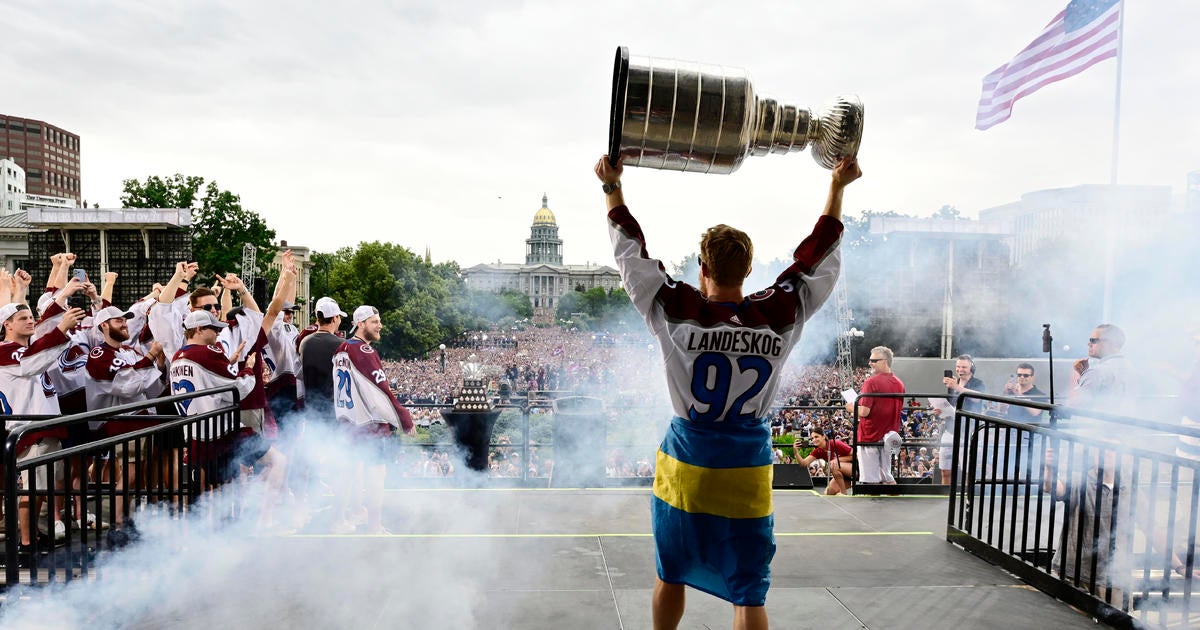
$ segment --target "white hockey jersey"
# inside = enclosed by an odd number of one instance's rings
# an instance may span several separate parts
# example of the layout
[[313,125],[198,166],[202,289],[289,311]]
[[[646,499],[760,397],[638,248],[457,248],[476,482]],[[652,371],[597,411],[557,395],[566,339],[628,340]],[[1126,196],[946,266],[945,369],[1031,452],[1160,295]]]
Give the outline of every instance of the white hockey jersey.
[[[14,342],[0,342],[0,415],[58,415],[60,411],[55,393],[47,375],[48,371],[55,365],[62,351],[71,342],[67,336],[55,327],[27,347]],[[28,421],[8,421],[7,426],[10,430]]]
[[[172,359],[170,366],[171,394],[175,395],[235,384],[240,396],[244,397],[250,394],[256,383],[250,369],[240,370],[227,359],[222,347],[216,345],[204,346],[192,344],[182,347]],[[234,401],[231,392],[194,398],[190,400],[176,403],[181,414],[188,415],[205,414],[229,405]],[[207,426],[201,426],[194,438],[205,440],[212,440],[221,435],[208,435]]]
[[413,426],[413,420],[407,409],[400,404],[391,390],[379,356],[370,345],[359,339],[351,339],[341,344],[333,358],[333,368],[335,413],[338,420],[356,426],[362,426],[374,423],[384,423],[409,431]]
[[623,287],[657,339],[664,360],[672,406],[677,417],[700,422],[744,421],[765,417],[778,391],[782,369],[794,345],[799,341],[803,324],[817,311],[832,292],[840,271],[841,221],[822,215],[810,235],[795,249],[792,265],[782,272],[772,286],[746,297],[740,304],[710,302],[695,287],[669,278],[661,262],[648,256],[643,233],[626,206],[620,206],[609,211],[609,231]]
[[[89,377],[86,386],[87,405],[89,410],[97,410],[150,399],[158,396],[163,392],[162,373],[155,362],[129,346],[114,348],[106,343],[93,347],[87,359],[86,371]],[[103,426],[104,422],[89,422],[90,429],[96,430]]]
[[262,353],[262,357],[270,371],[270,376],[265,388],[269,399],[286,392],[294,391],[296,401],[302,401],[304,397],[303,381],[297,377],[301,372],[297,340],[299,333],[296,327],[277,318],[267,337],[268,342]]
[[161,344],[166,355],[173,357],[181,348],[186,343],[183,326],[183,320],[190,309],[188,293],[181,289],[177,291],[176,298],[168,304],[161,303],[153,305],[148,311],[148,324],[155,340]]

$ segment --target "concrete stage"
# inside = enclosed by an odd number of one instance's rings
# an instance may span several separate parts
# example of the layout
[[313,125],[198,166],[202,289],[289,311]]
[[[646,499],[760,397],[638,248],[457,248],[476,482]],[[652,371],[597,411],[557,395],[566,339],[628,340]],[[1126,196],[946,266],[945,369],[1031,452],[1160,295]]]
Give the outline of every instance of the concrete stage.
[[[646,487],[578,490],[530,489],[415,489],[386,491],[384,524],[392,533],[381,536],[324,534],[332,510],[324,510],[294,536],[260,536],[240,524],[217,530],[188,524],[188,534],[155,536],[155,522],[145,519],[146,538],[139,544],[101,559],[101,577],[74,581],[70,587],[4,603],[0,626],[22,629],[67,628],[359,628],[574,630],[650,628],[650,597],[655,571]],[[1095,628],[1090,619],[945,541],[946,497],[826,497],[809,490],[777,490],[775,496],[777,549],[767,606],[774,629]],[[681,628],[731,628],[731,606],[692,589]]]
[[[650,596],[656,570],[648,514],[649,488],[576,490],[389,490],[384,522],[393,535],[380,537],[302,534],[286,539],[296,554],[357,558],[393,556],[425,567],[414,569],[436,593],[452,593],[478,628],[547,629],[650,629]],[[773,628],[1004,628],[1095,628],[1090,619],[945,541],[946,497],[826,497],[809,490],[780,490],[775,492],[777,551],[767,605]],[[722,601],[689,588],[687,609],[681,628],[731,628],[732,608]],[[412,608],[403,583],[397,582],[378,618],[380,627],[452,627],[448,626],[396,626],[387,620]],[[477,572],[463,570],[474,563]]]

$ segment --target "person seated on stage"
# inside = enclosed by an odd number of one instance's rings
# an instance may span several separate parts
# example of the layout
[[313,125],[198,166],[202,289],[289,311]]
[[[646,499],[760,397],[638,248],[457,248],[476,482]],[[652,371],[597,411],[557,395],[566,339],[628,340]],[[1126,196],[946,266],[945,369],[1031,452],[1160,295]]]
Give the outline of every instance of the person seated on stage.
[[827,438],[823,430],[814,427],[808,435],[815,448],[806,456],[801,458],[799,452],[799,443],[794,444],[795,457],[800,464],[808,466],[819,460],[824,460],[828,462],[831,476],[826,489],[826,495],[834,495],[847,493],[852,483],[853,475],[853,448],[841,440]]

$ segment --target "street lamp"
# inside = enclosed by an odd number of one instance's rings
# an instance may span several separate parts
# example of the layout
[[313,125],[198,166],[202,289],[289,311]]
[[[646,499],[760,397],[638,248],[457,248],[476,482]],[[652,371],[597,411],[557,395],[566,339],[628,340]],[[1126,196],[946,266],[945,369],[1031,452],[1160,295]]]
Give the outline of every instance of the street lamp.
[[447,346],[443,343],[444,344],[439,344],[441,369],[441,373],[445,374],[446,366],[446,356],[445,351]]

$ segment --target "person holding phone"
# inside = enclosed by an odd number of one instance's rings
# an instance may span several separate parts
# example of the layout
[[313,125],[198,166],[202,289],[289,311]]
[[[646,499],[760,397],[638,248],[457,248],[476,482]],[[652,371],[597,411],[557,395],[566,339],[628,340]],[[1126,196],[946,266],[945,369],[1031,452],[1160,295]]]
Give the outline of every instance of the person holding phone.
[[[956,357],[954,370],[945,370],[943,382],[947,388],[948,401],[951,406],[956,405],[958,397],[964,392],[969,391],[986,393],[986,385],[975,376],[976,367],[972,355],[963,354]],[[949,484],[954,460],[953,446],[954,416],[943,418],[944,424],[940,444],[939,456],[941,463],[942,484]],[[964,411],[978,412],[982,409],[981,401],[975,399],[964,404]]]

